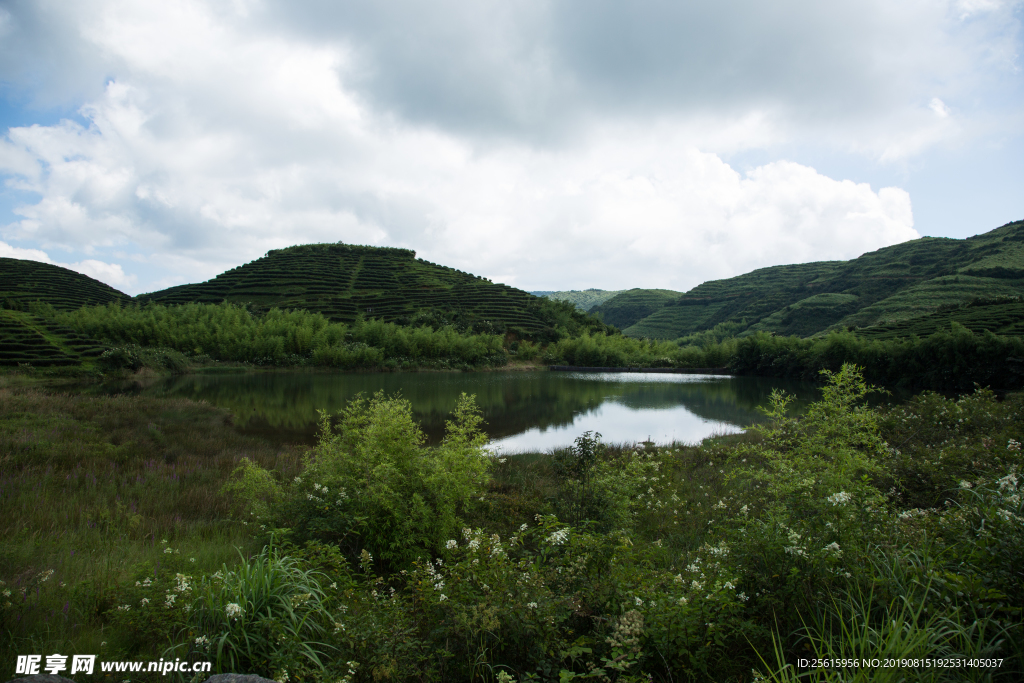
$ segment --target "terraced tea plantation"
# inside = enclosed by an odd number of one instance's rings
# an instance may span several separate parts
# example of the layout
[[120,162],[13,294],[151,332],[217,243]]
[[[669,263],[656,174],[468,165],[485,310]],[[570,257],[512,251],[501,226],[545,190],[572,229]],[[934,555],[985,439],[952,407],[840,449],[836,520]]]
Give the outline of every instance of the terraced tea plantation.
[[1018,300],[1013,302],[965,306],[952,310],[943,310],[927,315],[900,321],[892,324],[871,326],[857,331],[861,336],[873,339],[891,339],[912,336],[924,337],[941,330],[948,331],[953,321],[976,333],[981,333],[987,330],[995,334],[1009,336],[1024,336],[1024,302]]
[[[808,337],[835,329],[883,327],[897,337],[901,330],[932,329],[941,320],[965,319],[967,326],[999,327],[1003,334],[1019,334],[1017,326],[978,313],[940,314],[940,309],[953,308],[998,297],[1014,297],[1024,294],[1024,220],[966,239],[926,237],[870,252],[850,261],[821,262],[768,267],[732,278],[707,282],[671,300],[664,300],[653,311],[623,329],[627,336],[674,339],[713,328],[719,323],[742,324],[745,334],[761,331]],[[652,290],[632,290],[611,299],[595,310],[628,308],[627,294],[635,299]],[[921,320],[917,328],[910,320],[938,315],[932,322]]]
[[95,360],[105,351],[107,347],[86,336],[67,328],[22,312],[6,310],[0,310],[0,366],[28,365],[41,367],[72,366]]
[[271,251],[263,258],[224,273],[205,283],[179,286],[137,297],[141,301],[152,301],[167,305],[193,302],[249,304],[256,312],[274,307],[304,309],[324,314],[333,321],[352,322],[358,315],[403,324],[453,324],[487,333],[511,332],[533,337],[552,329],[559,317],[574,316],[587,326],[603,326],[567,306],[471,274],[417,259],[411,250],[338,244],[316,244]]
[[[788,265],[761,269],[734,278],[706,282],[670,301],[665,302],[661,307],[624,330],[627,335],[666,339],[673,339],[687,334],[712,328],[718,323],[746,321],[750,325],[778,310],[815,294],[809,284],[834,271],[839,262],[816,262],[816,263]],[[616,300],[612,299],[602,308],[616,305]]]
[[100,305],[115,302],[126,304],[132,301],[131,297],[103,283],[84,275],[59,266],[31,261],[9,258],[0,258],[0,300],[4,308],[26,310],[29,304],[36,302],[47,303],[60,310],[74,310],[84,305]]

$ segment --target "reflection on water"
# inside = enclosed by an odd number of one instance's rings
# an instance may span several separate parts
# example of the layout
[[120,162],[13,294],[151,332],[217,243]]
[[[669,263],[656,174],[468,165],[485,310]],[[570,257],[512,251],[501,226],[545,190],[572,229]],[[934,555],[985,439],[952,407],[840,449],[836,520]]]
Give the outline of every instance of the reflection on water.
[[765,405],[772,389],[780,388],[797,396],[797,409],[818,396],[813,384],[764,378],[652,373],[577,373],[536,371],[528,372],[341,374],[304,372],[221,375],[193,375],[169,378],[137,391],[149,395],[202,400],[232,410],[237,428],[281,441],[310,443],[314,442],[318,409],[335,414],[356,394],[369,395],[381,390],[389,395],[399,393],[411,402],[415,417],[432,443],[443,437],[444,423],[461,393],[474,394],[484,416],[489,436],[505,451],[542,450],[571,444],[576,436],[589,429],[601,433],[605,442],[635,442],[649,438],[660,443],[675,441],[694,442],[712,434],[734,432],[760,419],[756,407]]

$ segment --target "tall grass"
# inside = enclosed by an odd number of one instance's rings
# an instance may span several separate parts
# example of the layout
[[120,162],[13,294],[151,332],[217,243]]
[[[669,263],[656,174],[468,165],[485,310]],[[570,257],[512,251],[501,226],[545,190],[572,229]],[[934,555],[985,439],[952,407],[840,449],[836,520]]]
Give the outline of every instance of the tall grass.
[[89,396],[53,393],[30,387],[0,389],[0,564],[0,579],[5,580],[11,606],[0,610],[1,633],[18,643],[40,643],[40,639],[73,644],[80,652],[98,652],[104,612],[111,607],[116,589],[138,573],[179,563],[196,568],[210,569],[232,559],[234,546],[248,547],[250,536],[243,525],[225,523],[231,512],[228,501],[218,493],[227,476],[245,456],[286,474],[300,465],[300,453],[239,435],[230,425],[230,415],[217,408],[182,400],[164,400],[130,396]]

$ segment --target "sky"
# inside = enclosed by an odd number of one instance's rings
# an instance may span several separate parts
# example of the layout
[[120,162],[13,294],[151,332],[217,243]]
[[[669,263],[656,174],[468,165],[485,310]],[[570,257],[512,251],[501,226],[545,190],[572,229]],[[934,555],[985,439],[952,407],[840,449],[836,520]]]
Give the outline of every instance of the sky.
[[133,294],[204,280],[285,246],[322,241],[410,248],[423,258],[527,290],[666,288],[685,291],[703,282],[777,264],[843,259],[923,236],[963,238],[1024,218],[1024,81],[1021,28],[1024,0],[722,0],[700,3],[683,0],[392,0],[174,0],[0,0],[0,255],[60,264]]

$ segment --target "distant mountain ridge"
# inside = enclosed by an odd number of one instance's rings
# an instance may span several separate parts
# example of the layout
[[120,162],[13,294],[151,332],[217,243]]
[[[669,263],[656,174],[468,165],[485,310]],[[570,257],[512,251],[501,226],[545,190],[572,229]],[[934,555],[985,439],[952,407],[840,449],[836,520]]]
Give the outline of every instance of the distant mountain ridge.
[[[1017,221],[967,239],[927,237],[873,251],[851,261],[830,261],[769,267],[731,278],[706,282],[674,298],[622,329],[628,336],[673,339],[715,328],[720,323],[741,324],[745,334],[761,331],[806,337],[841,328],[856,328],[869,337],[908,320],[930,316],[929,328],[954,319],[951,311],[980,300],[989,302],[988,306],[1001,306],[1024,294],[1024,221]],[[975,328],[1006,334],[1022,334],[1024,330],[993,307],[986,313],[977,311],[967,318]],[[629,290],[633,300],[656,300],[655,290]],[[628,303],[624,293],[595,309],[595,313]]]
[[595,307],[626,290],[604,290],[592,288],[584,290],[550,291],[536,291],[530,292],[536,296],[541,296],[555,300],[571,302],[579,311],[589,312]]

